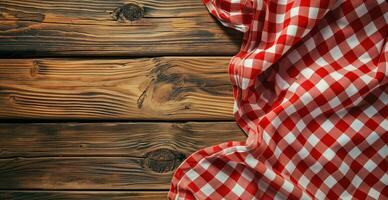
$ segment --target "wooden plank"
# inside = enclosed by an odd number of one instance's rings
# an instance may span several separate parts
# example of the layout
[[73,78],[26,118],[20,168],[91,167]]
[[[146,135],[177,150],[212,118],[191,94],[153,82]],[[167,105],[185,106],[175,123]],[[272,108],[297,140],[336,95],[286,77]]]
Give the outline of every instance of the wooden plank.
[[[234,55],[239,49],[242,34],[224,27],[208,14],[207,10],[200,0],[184,0],[180,1],[170,0],[152,0],[136,1],[112,0],[108,1],[102,0],[61,0],[55,1],[43,0],[7,0],[0,3],[0,55],[7,56],[83,56],[87,55],[132,56],[179,55]],[[128,3],[134,3],[144,9],[144,17],[137,21],[122,20],[129,9],[124,6]]]
[[204,147],[209,146],[227,141],[236,140],[240,141],[245,140],[245,136],[235,122],[197,122],[175,123],[158,123],[154,122],[124,123],[111,122],[109,123],[31,123],[0,124],[0,158],[21,157],[67,156],[120,156],[147,157],[151,153],[163,149],[170,149],[178,154],[182,154],[186,156],[199,149]]
[[0,189],[4,190],[11,189],[67,190],[136,190],[143,189],[156,190],[169,189],[172,173],[187,156],[198,149],[228,141],[245,141],[245,136],[234,122],[189,122],[187,123],[62,123],[58,124],[54,123],[44,124],[35,123],[29,124],[0,124],[0,134],[2,138],[0,142]]
[[143,166],[145,162],[145,158],[127,157],[53,157],[43,157],[41,158],[22,158],[0,159],[0,189],[29,189],[50,190],[54,189],[65,190],[128,190],[151,189],[155,190],[160,189],[168,189],[172,175],[172,171],[159,173]]
[[167,191],[156,192],[142,191],[80,191],[0,191],[0,199],[5,200],[108,200],[106,199],[113,200],[163,200],[167,199]]
[[233,100],[227,67],[230,58],[226,57],[162,57],[158,58],[89,60],[82,59],[0,59],[0,119],[26,119],[77,120],[81,119],[92,120],[113,120],[117,119],[134,120],[233,120],[232,112]]

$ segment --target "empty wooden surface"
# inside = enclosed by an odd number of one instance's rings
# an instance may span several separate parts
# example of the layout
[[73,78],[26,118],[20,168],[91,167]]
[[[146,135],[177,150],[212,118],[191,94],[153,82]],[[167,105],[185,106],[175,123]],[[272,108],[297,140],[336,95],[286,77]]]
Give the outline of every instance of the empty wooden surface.
[[143,191],[139,191],[135,192],[131,191],[10,191],[4,190],[0,192],[0,199],[5,200],[51,200],[113,200],[149,200],[166,199],[167,195],[166,191],[157,192]]
[[0,182],[0,189],[47,189],[86,190],[90,189],[107,190],[115,190],[158,189],[168,189],[172,174],[172,171],[161,173],[157,173],[142,166],[144,158],[122,157],[66,157],[62,158],[56,157],[47,157],[43,158],[22,158],[0,159],[0,169],[1,173]]
[[[0,55],[5,56],[99,56],[146,56],[169,55],[233,55],[238,51],[242,34],[223,28],[210,15],[200,0],[184,0],[180,1],[170,0],[147,0],[141,1],[107,0],[91,0],[87,1],[71,0],[48,1],[34,0],[2,0],[0,4]],[[135,3],[144,9],[144,17],[136,21],[128,21],[117,19],[115,11],[121,8],[128,3]]]
[[0,190],[13,189],[66,190],[135,190],[139,189],[156,190],[168,189],[173,171],[186,157],[198,149],[228,141],[243,141],[246,137],[234,122],[188,122],[186,123],[42,123],[20,124],[0,124],[0,134],[3,138],[0,142]]
[[116,119],[135,120],[233,120],[232,112],[233,100],[227,68],[229,57],[162,57],[158,58],[116,59],[0,59],[0,118],[7,119],[62,119],[112,120]]
[[186,156],[200,148],[228,141],[236,140],[241,141],[246,138],[235,122],[196,122],[174,123],[141,122],[125,123],[111,122],[109,123],[56,123],[0,124],[0,158],[27,157],[82,156],[116,156],[147,157],[151,152],[155,152],[161,149],[169,149],[178,153]]
[[[209,14],[201,0],[35,0],[0,0],[0,199],[11,200],[84,200],[165,199],[173,172],[188,155],[202,148],[228,141],[244,141],[245,136],[235,123],[232,112],[233,99],[227,66],[231,56],[238,52],[242,34],[223,26]],[[136,16],[141,18],[131,22]]]

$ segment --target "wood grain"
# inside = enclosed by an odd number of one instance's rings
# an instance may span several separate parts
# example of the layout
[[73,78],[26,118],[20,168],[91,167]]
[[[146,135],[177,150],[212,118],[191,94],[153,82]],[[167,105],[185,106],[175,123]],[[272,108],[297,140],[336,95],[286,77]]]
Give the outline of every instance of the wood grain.
[[[238,52],[242,34],[224,27],[211,16],[200,0],[184,0],[180,1],[170,0],[152,0],[136,1],[112,0],[108,1],[102,0],[61,0],[55,1],[43,0],[8,0],[0,2],[0,55],[5,56],[96,56],[104,55],[115,56],[145,56],[168,55],[232,55]],[[134,3],[144,8],[144,17],[137,21],[124,21],[114,13],[128,3]]]
[[39,119],[62,120],[114,120],[118,119],[123,120],[233,120],[232,112],[233,100],[227,69],[229,57],[160,57],[158,58],[121,59],[0,59],[0,119]]
[[155,190],[158,189],[168,189],[172,175],[172,171],[161,173],[155,172],[143,166],[144,158],[128,157],[63,157],[23,158],[4,159],[0,159],[0,189],[30,189],[49,190],[53,189],[68,190],[133,190],[146,188]]
[[2,139],[0,143],[0,190],[10,189],[49,190],[137,190],[141,189],[156,190],[168,189],[173,171],[188,155],[201,148],[232,140],[237,141],[245,141],[245,136],[234,122],[190,122],[186,123],[64,123],[0,124],[0,133]]
[[236,140],[240,141],[245,140],[245,136],[235,122],[197,122],[175,123],[140,122],[136,123],[122,123],[113,122],[109,123],[46,123],[0,124],[0,158],[20,157],[69,156],[120,156],[145,157],[150,153],[162,149],[169,149],[184,155],[188,155],[201,148],[221,143],[227,141]]
[[6,191],[0,191],[0,199],[5,200],[67,200],[119,200],[163,200],[167,199],[167,191],[156,192],[144,191],[10,191],[4,190]]

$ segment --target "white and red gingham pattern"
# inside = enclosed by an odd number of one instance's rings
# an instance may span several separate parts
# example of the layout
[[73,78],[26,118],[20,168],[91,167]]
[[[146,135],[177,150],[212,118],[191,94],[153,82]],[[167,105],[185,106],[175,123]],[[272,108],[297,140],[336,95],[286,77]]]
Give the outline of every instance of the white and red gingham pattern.
[[238,124],[248,135],[247,142],[228,142],[198,151],[189,157],[176,171],[173,177],[169,195],[170,199],[352,199],[388,199],[388,58],[387,34],[388,30],[388,3],[384,0],[295,1],[291,0],[203,0],[209,11],[226,26],[236,29],[245,33],[241,51],[230,60],[229,71],[235,99],[234,113]]

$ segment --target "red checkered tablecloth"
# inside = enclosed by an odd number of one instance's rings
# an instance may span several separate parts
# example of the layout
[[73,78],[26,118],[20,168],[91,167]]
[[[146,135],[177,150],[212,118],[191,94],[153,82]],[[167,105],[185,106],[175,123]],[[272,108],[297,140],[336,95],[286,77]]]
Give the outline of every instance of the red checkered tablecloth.
[[388,199],[388,86],[388,48],[387,43],[388,21],[388,2],[383,0],[294,1],[289,0],[203,0],[208,9],[223,25],[245,32],[241,51],[230,60],[229,72],[235,100],[234,113],[237,123],[249,135],[245,142],[229,142],[200,150],[190,156],[176,171],[173,177],[169,195],[170,199],[351,199]]

